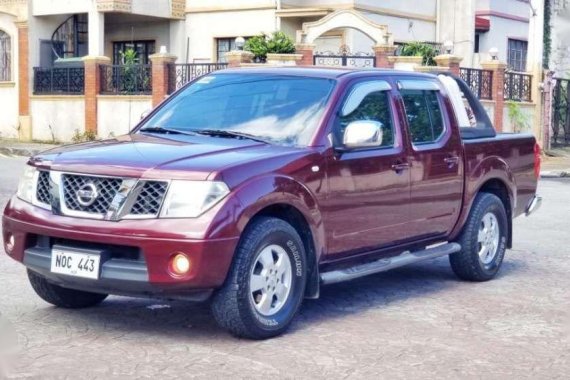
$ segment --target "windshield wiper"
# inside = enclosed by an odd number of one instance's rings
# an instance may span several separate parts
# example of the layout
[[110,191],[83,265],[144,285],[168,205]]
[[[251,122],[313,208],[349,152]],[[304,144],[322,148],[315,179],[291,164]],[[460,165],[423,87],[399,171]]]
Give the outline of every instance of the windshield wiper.
[[158,126],[159,127],[146,127],[139,130],[139,132],[161,133],[164,134],[180,134],[194,136],[196,135],[196,133],[192,131],[184,131],[176,129],[166,128]]
[[254,141],[261,142],[266,144],[270,144],[270,142],[262,138],[246,133],[228,130],[207,129],[201,130],[197,130],[195,129],[191,132],[198,134],[206,135],[211,136],[228,137],[235,138],[242,138],[249,139]]

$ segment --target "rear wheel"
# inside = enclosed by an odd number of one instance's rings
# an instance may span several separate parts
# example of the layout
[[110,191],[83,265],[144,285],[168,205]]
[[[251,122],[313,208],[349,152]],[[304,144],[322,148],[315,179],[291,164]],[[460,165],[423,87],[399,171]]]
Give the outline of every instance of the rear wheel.
[[479,193],[476,198],[469,216],[458,240],[462,247],[460,252],[450,255],[450,264],[455,274],[462,279],[472,281],[486,281],[495,277],[501,266],[506,250],[508,223],[507,215],[502,201],[495,194],[485,193]]
[[97,305],[103,301],[109,295],[82,291],[65,288],[48,282],[45,278],[30,270],[28,270],[28,277],[31,285],[37,295],[47,302],[58,307],[67,308],[83,308]]
[[214,296],[212,304],[213,313],[217,322],[236,336],[254,339],[263,339],[279,335],[287,329],[299,308],[303,298],[306,281],[306,256],[300,236],[293,227],[284,221],[276,218],[261,217],[251,223],[244,232],[237,249],[233,264],[225,284]]

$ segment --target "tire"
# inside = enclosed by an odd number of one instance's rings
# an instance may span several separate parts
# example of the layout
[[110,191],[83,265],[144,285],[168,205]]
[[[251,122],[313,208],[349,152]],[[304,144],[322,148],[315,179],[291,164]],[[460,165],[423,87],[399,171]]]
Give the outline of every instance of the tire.
[[94,306],[102,302],[109,295],[105,294],[93,293],[65,288],[48,282],[45,278],[30,270],[27,271],[30,283],[37,295],[47,302],[57,307],[74,309]]
[[507,213],[502,202],[496,195],[484,192],[477,194],[468,218],[457,241],[462,247],[462,251],[450,255],[450,263],[454,272],[460,279],[479,282],[490,280],[496,276],[500,269],[506,250],[508,223]]
[[302,241],[296,230],[289,224],[281,219],[268,217],[258,217],[246,228],[238,245],[230,271],[224,285],[214,296],[212,302],[212,311],[217,323],[235,336],[251,339],[264,339],[280,335],[287,329],[298,310],[303,299],[307,280],[306,255]]

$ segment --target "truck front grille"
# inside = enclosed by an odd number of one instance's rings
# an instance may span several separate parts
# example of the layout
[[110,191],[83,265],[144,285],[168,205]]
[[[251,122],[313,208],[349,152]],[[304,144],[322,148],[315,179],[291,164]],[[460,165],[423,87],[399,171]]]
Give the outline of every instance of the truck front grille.
[[[122,180],[118,178],[110,178],[94,177],[79,175],[63,174],[62,179],[63,193],[65,205],[70,210],[96,214],[105,214],[118,191],[121,185]],[[88,205],[82,205],[79,200],[78,192],[86,189],[92,185],[97,189],[97,195],[93,203]]]
[[151,181],[147,181],[143,187],[131,209],[130,215],[154,215],[158,214],[168,186],[167,182]]
[[46,205],[51,205],[51,189],[49,172],[45,171],[40,171],[38,177],[38,181],[36,191],[36,197],[38,202],[42,203]]
[[[54,204],[53,196],[55,192],[58,197],[54,202],[61,206],[57,208],[61,214],[81,217],[103,219],[113,206],[120,203],[120,198],[126,194],[118,194],[125,179],[114,177],[103,177],[63,173],[59,175],[60,188],[56,192],[52,190],[53,183],[50,179],[50,171],[40,171],[38,177],[36,188],[36,201],[48,208]],[[126,205],[132,204],[128,210],[120,210],[124,218],[134,218],[157,217],[168,189],[168,181],[139,180],[137,187],[141,191],[134,191],[125,195],[136,199],[132,202],[125,202]],[[91,200],[90,194],[94,196]]]

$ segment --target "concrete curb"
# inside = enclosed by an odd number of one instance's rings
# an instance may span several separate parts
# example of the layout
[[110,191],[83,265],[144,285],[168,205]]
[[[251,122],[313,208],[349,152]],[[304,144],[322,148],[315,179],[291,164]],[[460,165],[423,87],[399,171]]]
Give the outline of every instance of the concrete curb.
[[7,147],[1,147],[0,145],[0,154],[6,155],[9,156],[15,156],[30,157],[40,153],[46,149],[33,148],[29,148]]
[[565,169],[567,170],[561,170],[545,171],[541,171],[540,176],[542,178],[561,178],[570,177],[570,169]]

